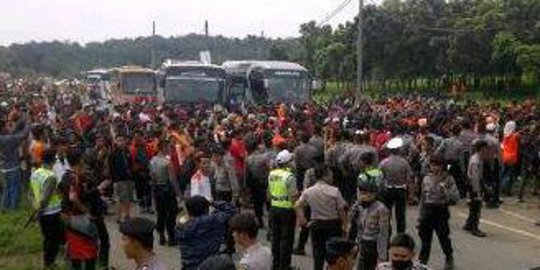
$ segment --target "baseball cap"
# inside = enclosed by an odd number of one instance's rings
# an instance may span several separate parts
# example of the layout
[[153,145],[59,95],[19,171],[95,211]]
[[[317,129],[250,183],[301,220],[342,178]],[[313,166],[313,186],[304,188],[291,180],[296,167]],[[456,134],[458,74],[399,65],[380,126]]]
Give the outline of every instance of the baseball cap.
[[283,150],[279,152],[276,157],[276,161],[278,164],[282,164],[290,162],[292,160],[293,154],[291,153],[287,150]]

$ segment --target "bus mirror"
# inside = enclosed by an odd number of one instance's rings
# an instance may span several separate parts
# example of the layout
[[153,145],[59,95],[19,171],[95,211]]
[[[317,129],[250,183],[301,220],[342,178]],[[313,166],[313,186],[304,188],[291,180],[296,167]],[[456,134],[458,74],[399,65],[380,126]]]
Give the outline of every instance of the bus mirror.
[[269,88],[270,84],[268,79],[264,79],[263,81],[263,85],[265,89]]

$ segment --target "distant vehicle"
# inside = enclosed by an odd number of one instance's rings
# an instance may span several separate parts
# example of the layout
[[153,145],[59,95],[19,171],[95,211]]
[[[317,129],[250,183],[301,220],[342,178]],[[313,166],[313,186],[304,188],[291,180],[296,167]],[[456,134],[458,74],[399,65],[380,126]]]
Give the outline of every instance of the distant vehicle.
[[128,102],[137,103],[143,103],[156,102],[157,98],[157,86],[156,73],[154,70],[137,66],[124,66],[119,68],[115,68],[110,71],[111,76],[112,100],[116,103],[124,103]]
[[108,99],[108,93],[110,74],[109,76],[108,70],[104,69],[93,69],[95,70],[90,70],[83,73],[85,77],[84,79],[88,91],[88,95],[90,99],[95,101],[98,100],[104,100]]
[[299,104],[311,101],[312,80],[307,69],[297,63],[278,61],[226,61],[222,66],[226,70],[229,77],[228,92],[229,103],[244,102],[258,104],[277,103],[282,102]]
[[160,80],[160,87],[158,97],[159,103],[178,104],[198,104],[202,103],[215,104],[223,104],[226,97],[226,71],[221,67],[216,65],[208,64],[196,61],[181,61],[167,60],[161,67],[159,72]]

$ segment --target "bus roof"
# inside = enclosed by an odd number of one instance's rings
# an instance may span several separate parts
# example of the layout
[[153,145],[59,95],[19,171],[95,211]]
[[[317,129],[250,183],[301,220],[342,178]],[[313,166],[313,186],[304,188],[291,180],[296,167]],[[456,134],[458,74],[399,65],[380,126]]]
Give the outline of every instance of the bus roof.
[[199,61],[188,61],[172,60],[168,60],[163,63],[161,67],[162,69],[166,69],[170,67],[194,67],[213,68],[222,69],[223,67],[217,65],[211,64],[203,63]]
[[112,72],[125,73],[155,73],[155,71],[149,68],[145,68],[140,66],[121,66],[123,67],[119,67],[111,69]]
[[222,65],[228,72],[233,73],[244,73],[251,69],[256,68],[270,69],[281,70],[291,70],[302,71],[307,72],[308,70],[304,67],[299,64],[291,62],[281,61],[271,61],[249,60],[245,60],[241,61],[225,61]]

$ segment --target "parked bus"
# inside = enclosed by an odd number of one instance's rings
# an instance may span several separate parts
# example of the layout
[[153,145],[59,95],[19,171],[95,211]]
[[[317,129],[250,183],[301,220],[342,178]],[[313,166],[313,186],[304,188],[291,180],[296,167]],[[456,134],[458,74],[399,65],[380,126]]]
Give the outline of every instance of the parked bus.
[[157,95],[157,87],[156,74],[154,70],[137,66],[123,66],[125,67],[115,68],[111,70],[111,74],[112,98],[115,103],[124,103],[129,102],[140,103],[155,102]]
[[226,70],[229,77],[228,92],[229,102],[236,102],[243,101],[254,104],[260,104],[284,102],[289,103],[303,103],[311,101],[312,80],[307,69],[300,65],[295,63],[279,61],[226,61],[222,66]]
[[188,104],[202,103],[215,104],[223,104],[226,97],[226,72],[222,67],[210,64],[206,64],[196,61],[178,61],[168,60],[162,66],[159,73],[160,79],[160,88],[158,97],[159,103]]
[[88,96],[92,101],[105,100],[109,99],[108,98],[109,83],[110,75],[107,69],[95,69],[84,72],[84,81],[86,84]]

